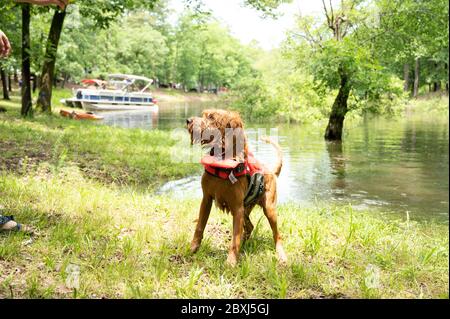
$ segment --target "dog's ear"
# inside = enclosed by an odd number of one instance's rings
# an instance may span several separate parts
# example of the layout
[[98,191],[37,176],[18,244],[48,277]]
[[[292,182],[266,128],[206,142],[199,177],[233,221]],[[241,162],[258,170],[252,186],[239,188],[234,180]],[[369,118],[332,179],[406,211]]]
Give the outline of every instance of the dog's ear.
[[193,121],[193,118],[190,118],[186,119],[186,125],[190,125]]
[[202,115],[205,119],[206,118],[210,120],[213,120],[215,116],[214,115],[216,114],[217,110],[211,109],[205,109],[204,111],[203,109]]

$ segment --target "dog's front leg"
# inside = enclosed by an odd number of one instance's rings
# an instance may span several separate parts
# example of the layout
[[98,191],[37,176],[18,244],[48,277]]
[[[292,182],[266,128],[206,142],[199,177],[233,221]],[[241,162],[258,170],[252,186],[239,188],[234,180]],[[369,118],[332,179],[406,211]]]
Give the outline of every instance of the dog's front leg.
[[243,231],[244,217],[244,207],[242,206],[233,211],[233,236],[228,255],[227,262],[229,265],[234,266],[236,265],[238,259],[241,242],[242,235]]
[[210,214],[213,199],[209,196],[204,195],[201,203],[198,221],[197,220],[197,225],[195,230],[194,237],[191,243],[191,252],[194,253],[199,249],[203,236],[204,230]]

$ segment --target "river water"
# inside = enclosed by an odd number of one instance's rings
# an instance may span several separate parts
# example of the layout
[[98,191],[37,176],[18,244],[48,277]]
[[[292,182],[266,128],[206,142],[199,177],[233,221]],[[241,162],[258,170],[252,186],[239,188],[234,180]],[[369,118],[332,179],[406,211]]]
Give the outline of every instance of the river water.
[[[246,129],[250,142],[250,146],[256,157],[271,166],[276,161],[274,148],[257,140],[259,136],[269,134],[277,138],[283,150],[284,164],[278,183],[279,193],[279,202],[294,202],[304,206],[315,205],[321,203],[351,204],[357,208],[378,208],[383,211],[406,215],[406,211],[414,219],[433,219],[448,223],[449,211],[449,133],[448,118],[428,116],[427,117],[407,116],[400,119],[373,118],[359,121],[346,126],[343,144],[328,143],[323,140],[324,127],[311,125],[263,124],[246,123]],[[215,106],[208,103],[177,103],[160,105],[159,112],[140,112],[104,113],[104,124],[130,128],[157,129],[167,130],[183,127],[186,118],[200,114],[203,108]],[[201,197],[200,176],[192,176],[176,181],[172,181],[161,187],[159,193],[171,192],[177,196],[192,196]]]

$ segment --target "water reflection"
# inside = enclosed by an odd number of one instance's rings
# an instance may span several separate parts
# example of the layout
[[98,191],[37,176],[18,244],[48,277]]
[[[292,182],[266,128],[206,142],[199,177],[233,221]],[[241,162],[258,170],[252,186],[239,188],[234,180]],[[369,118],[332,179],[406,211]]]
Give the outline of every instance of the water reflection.
[[326,147],[330,161],[330,165],[331,173],[335,176],[334,180],[331,185],[332,189],[340,191],[346,189],[346,173],[345,175],[346,160],[343,154],[342,147],[342,142],[326,142]]
[[[449,180],[449,141],[448,118],[435,118],[421,119],[411,117],[404,119],[393,120],[366,117],[359,125],[347,125],[344,143],[326,143],[323,139],[323,127],[310,125],[278,125],[278,138],[284,154],[284,165],[278,182],[279,192],[279,202],[293,201],[302,205],[310,205],[318,201],[338,203],[351,203],[359,208],[377,207],[402,213],[409,211],[412,218],[420,216],[438,218],[447,221],[449,208],[448,192]],[[170,129],[183,127],[185,119],[191,116],[200,114],[202,109],[215,106],[208,103],[185,104],[161,105],[158,113],[148,113],[112,114],[105,116],[105,124],[127,127]],[[261,128],[269,131],[275,124],[266,125],[247,123],[250,147],[258,158],[270,165],[275,165],[276,153],[271,146],[259,141]],[[161,187],[160,192],[173,192],[179,196],[201,196],[200,176],[193,177],[171,182]]]
[[137,110],[133,111],[122,111],[100,112],[96,112],[103,117],[102,123],[113,126],[130,128],[153,129],[158,129],[159,115],[157,110]]

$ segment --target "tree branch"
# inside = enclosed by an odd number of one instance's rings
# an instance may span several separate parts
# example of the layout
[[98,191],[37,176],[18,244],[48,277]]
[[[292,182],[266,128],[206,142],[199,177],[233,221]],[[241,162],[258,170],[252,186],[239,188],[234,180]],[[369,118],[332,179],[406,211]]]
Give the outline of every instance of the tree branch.
[[333,23],[332,22],[327,9],[325,2],[325,0],[322,0],[323,7],[324,9],[328,24],[329,28],[330,28],[334,31]]

